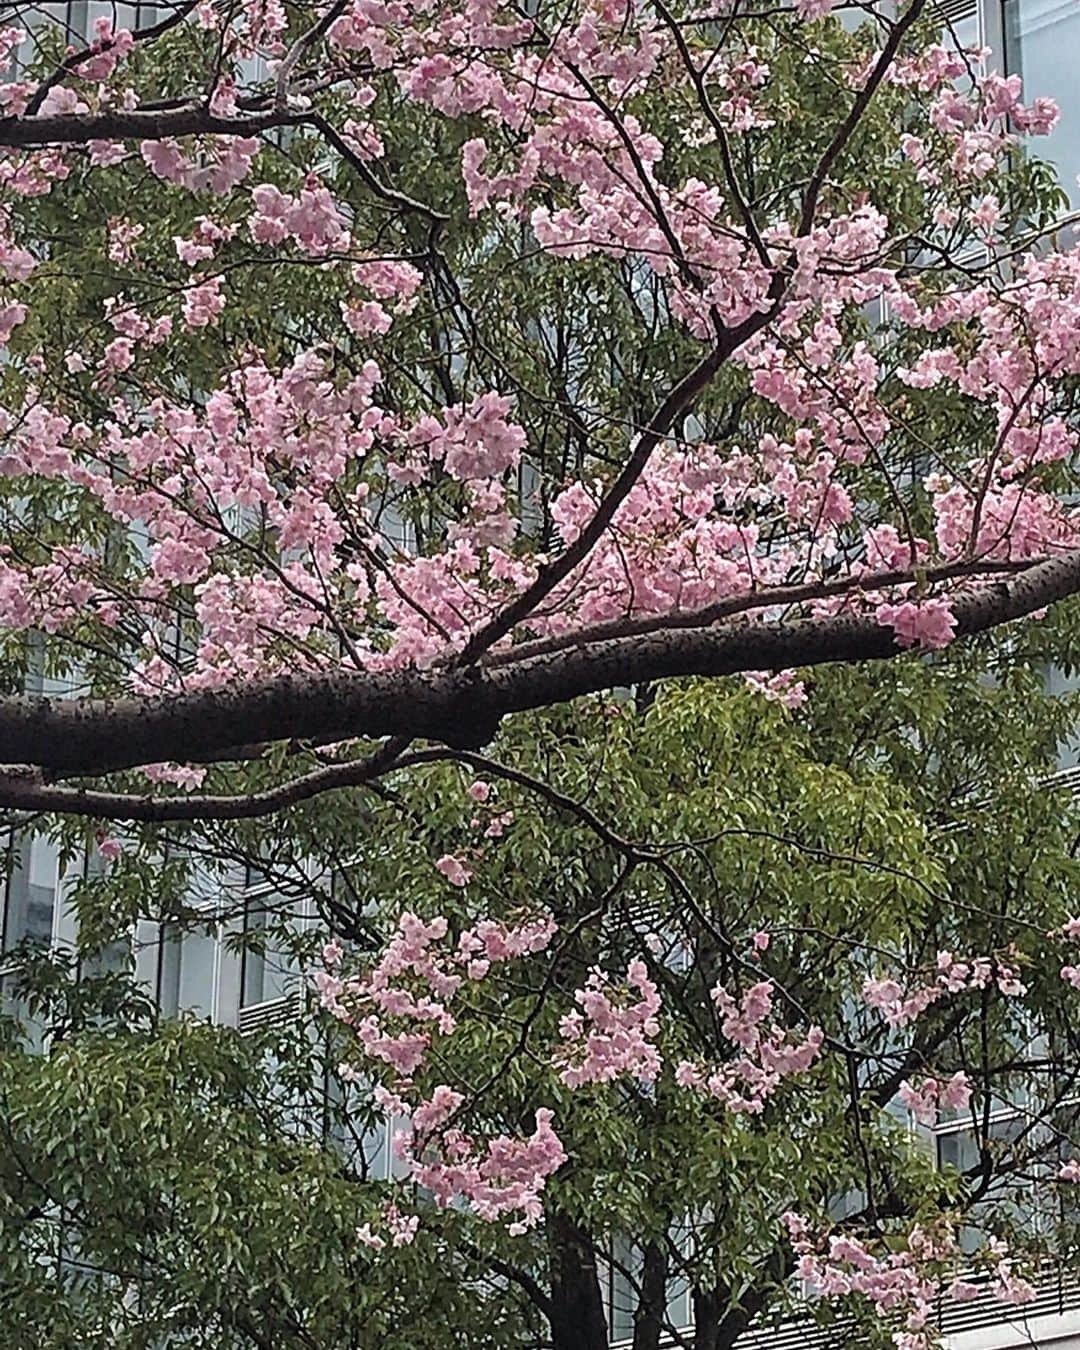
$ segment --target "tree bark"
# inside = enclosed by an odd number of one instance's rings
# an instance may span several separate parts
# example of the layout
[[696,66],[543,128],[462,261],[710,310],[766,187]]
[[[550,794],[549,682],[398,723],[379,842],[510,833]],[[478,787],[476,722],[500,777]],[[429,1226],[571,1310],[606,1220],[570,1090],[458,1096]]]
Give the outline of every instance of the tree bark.
[[[679,629],[608,639],[544,655],[465,670],[443,668],[366,673],[287,674],[231,687],[140,699],[86,700],[0,699],[0,764],[37,766],[58,773],[93,774],[160,761],[227,756],[235,747],[273,740],[396,736],[425,737],[470,749],[490,741],[504,715],[563,703],[605,689],[676,676],[710,676],[893,657],[900,653],[893,631],[871,617],[841,616],[827,619]],[[1028,614],[1080,591],[1080,554],[1078,550],[958,597],[953,606],[957,635],[977,633]]]
[[692,1288],[692,1299],[694,1318],[694,1350],[731,1350],[764,1309],[793,1269],[791,1257],[778,1250],[764,1263],[765,1271],[773,1273],[773,1277],[744,1291],[735,1305],[731,1289],[721,1284],[709,1289]]
[[550,1320],[553,1350],[608,1350],[608,1329],[595,1255],[587,1234],[559,1210],[549,1210],[547,1220],[551,1271]]
[[666,1251],[659,1243],[649,1242],[643,1248],[643,1263],[639,1301],[635,1316],[633,1350],[659,1350],[667,1301],[668,1260]]
[[694,1350],[718,1350],[719,1346],[718,1336],[722,1310],[727,1303],[729,1296],[728,1291],[717,1287],[709,1289],[692,1288],[692,1302],[694,1322]]

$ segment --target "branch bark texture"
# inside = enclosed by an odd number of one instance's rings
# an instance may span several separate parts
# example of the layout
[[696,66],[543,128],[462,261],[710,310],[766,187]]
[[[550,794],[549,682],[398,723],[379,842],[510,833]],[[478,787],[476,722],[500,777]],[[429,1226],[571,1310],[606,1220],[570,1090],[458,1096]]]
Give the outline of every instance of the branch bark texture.
[[[641,682],[688,676],[718,676],[896,657],[902,652],[892,630],[867,617],[840,616],[828,619],[670,630],[616,637],[498,665],[372,673],[335,672],[285,675],[224,688],[145,698],[57,700],[18,698],[0,699],[0,763],[32,766],[53,774],[97,774],[167,760],[213,757],[237,745],[297,738],[318,740],[390,736],[421,737],[464,748],[476,748],[491,740],[503,718],[511,714],[565,703],[581,696]],[[1079,551],[1039,563],[1017,576],[985,584],[959,597],[953,606],[958,636],[977,634],[1032,613],[1080,591]]]

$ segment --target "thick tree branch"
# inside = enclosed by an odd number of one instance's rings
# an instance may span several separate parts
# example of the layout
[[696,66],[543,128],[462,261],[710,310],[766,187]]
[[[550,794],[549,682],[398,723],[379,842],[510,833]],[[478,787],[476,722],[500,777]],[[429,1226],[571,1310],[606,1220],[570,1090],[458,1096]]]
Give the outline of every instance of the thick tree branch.
[[0,147],[35,148],[59,144],[85,144],[92,140],[155,140],[194,135],[251,136],[280,127],[300,125],[311,120],[309,113],[284,110],[229,116],[214,115],[206,106],[193,103],[169,109],[112,110],[96,113],[0,118]]
[[[55,773],[99,773],[165,760],[185,760],[233,745],[293,738],[424,737],[469,750],[489,741],[505,715],[567,702],[582,695],[636,683],[678,676],[711,676],[890,658],[900,654],[893,632],[870,617],[844,616],[787,623],[750,623],[625,637],[515,662],[489,670],[434,669],[368,673],[290,674],[225,688],[163,696],[109,700],[7,698],[0,701],[0,763],[32,766]],[[958,636],[976,634],[1031,613],[1080,591],[1080,550],[1036,565],[1016,578],[990,583],[957,597],[953,607]]]
[[0,807],[18,806],[50,813],[110,820],[146,823],[254,819],[288,808],[332,790],[358,786],[372,781],[400,764],[422,762],[450,755],[450,751],[420,752],[405,759],[402,754],[409,741],[404,737],[394,737],[365,759],[327,766],[263,791],[225,796],[203,795],[161,797],[153,794],[130,794],[48,784],[38,769],[26,766],[0,766]]
[[908,568],[869,572],[828,580],[770,587],[723,599],[705,607],[664,615],[652,615],[636,619],[622,618],[573,632],[527,642],[489,656],[484,665],[500,665],[606,640],[684,628],[702,628],[753,610],[773,609],[850,594],[890,590],[903,585],[1003,574],[1010,575],[1029,570],[1047,559],[1028,559],[1023,561],[965,560],[919,570]]
[[352,149],[334,125],[318,111],[290,109],[285,105],[229,116],[215,115],[204,105],[193,102],[166,109],[111,110],[98,113],[0,118],[0,147],[32,149],[55,144],[83,145],[93,140],[159,140],[191,136],[252,136],[283,127],[309,126],[319,133],[350,165],[374,194],[393,207],[423,215],[435,225],[445,222],[448,216],[384,184]]

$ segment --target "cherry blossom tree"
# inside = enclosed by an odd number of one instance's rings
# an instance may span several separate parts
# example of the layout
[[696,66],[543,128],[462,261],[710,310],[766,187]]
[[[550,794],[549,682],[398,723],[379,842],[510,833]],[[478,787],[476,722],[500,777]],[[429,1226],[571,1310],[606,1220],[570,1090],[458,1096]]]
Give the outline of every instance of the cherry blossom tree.
[[[1039,702],[1034,643],[1066,653],[1080,554],[1073,476],[1080,275],[1060,192],[1027,143],[1055,126],[1057,110],[960,48],[927,0],[888,10],[862,5],[476,4],[192,0],[133,30],[101,18],[89,44],[53,25],[5,29],[0,140],[2,407],[0,802],[16,827],[93,834],[114,924],[163,888],[162,844],[175,828],[190,853],[257,853],[262,819],[286,810],[291,844],[346,876],[359,843],[386,835],[389,855],[358,887],[381,911],[365,947],[362,908],[331,894],[318,995],[342,1046],[337,1077],[407,1124],[397,1154],[435,1212],[454,1215],[476,1243],[526,1243],[526,1259],[493,1251],[491,1268],[530,1298],[559,1350],[608,1336],[595,1262],[634,1212],[574,1188],[655,1143],[650,1176],[704,1138],[710,1173],[687,1169],[641,1231],[639,1350],[659,1344],[664,1290],[680,1268],[693,1291],[700,1347],[731,1345],[797,1273],[819,1293],[853,1299],[902,1350],[923,1350],[932,1298],[963,1252],[962,1223],[876,1115],[897,1099],[920,1124],[969,1110],[983,1127],[976,1205],[997,1176],[985,1136],[1000,1081],[1054,1069],[1035,1116],[1059,1146],[1072,1047],[1064,1006],[1078,980],[1065,804],[1057,803],[1032,913],[1005,902],[1018,881],[996,857],[1001,907],[973,903],[942,871],[941,825],[971,793],[921,741],[930,705],[978,710],[990,674],[1032,722],[1013,769],[1027,794],[1064,732]],[[873,884],[858,888],[854,932],[818,890],[804,908],[789,872],[764,896],[754,839],[863,874],[863,809],[882,812],[869,870],[906,889],[893,928],[880,931]],[[760,1164],[758,1125],[839,1120],[806,1186],[791,1165],[738,1222],[721,1207],[716,1169]],[[603,862],[579,865],[573,904],[552,902],[514,849],[526,812],[588,836]],[[724,799],[708,775],[741,767],[775,791],[767,823],[702,824]],[[419,1206],[388,1197],[356,1227],[373,1260],[413,1245],[425,1226]],[[1007,1302],[1030,1296],[1005,1235],[990,1232],[981,1256]],[[675,726],[690,767],[650,781],[651,729]],[[786,830],[776,811],[807,815],[831,784],[843,802],[826,830]],[[990,764],[958,725],[951,758],[990,790]],[[744,1239],[686,1254],[670,1234],[684,1223]],[[889,800],[868,798],[869,746],[889,768]],[[579,746],[572,791],[543,737]],[[741,885],[759,909],[734,926],[724,911]],[[810,766],[785,802],[784,749]],[[847,1188],[860,1195],[830,1234],[828,1203]],[[1057,1038],[1046,1053],[1017,1049],[1020,1027]],[[739,740],[739,757],[719,754],[713,718]],[[537,1233],[548,1241],[547,1291],[535,1279]],[[618,753],[620,718],[643,766]],[[632,1123],[622,1137],[600,1127],[621,1109]],[[964,829],[970,877],[986,865]],[[882,723],[858,721],[881,691]],[[519,1059],[543,1066],[514,1085]]]

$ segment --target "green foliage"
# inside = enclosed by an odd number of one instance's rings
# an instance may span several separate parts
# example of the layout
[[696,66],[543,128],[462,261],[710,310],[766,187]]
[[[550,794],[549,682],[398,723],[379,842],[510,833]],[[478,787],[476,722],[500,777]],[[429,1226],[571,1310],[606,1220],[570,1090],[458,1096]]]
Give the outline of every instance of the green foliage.
[[[375,794],[347,791],[298,808],[280,826],[170,829],[168,871],[155,872],[163,838],[148,828],[112,870],[77,893],[87,942],[112,940],[137,910],[193,922],[173,900],[201,847],[223,860],[260,849],[282,898],[304,891],[330,928],[352,930],[361,962],[407,909],[465,924],[549,906],[561,924],[559,951],[467,989],[456,1032],[440,1049],[440,1076],[484,1090],[471,1120],[482,1131],[525,1131],[537,1106],[551,1105],[570,1160],[548,1186],[547,1203],[603,1250],[628,1233],[641,1244],[692,1225],[682,1270],[698,1289],[772,1286],[771,1307],[784,1308],[778,1217],[787,1208],[822,1217],[846,1194],[850,1213],[876,1205],[889,1225],[966,1207],[979,1190],[974,1180],[935,1171],[922,1146],[887,1108],[899,1076],[916,1076],[921,1061],[964,1066],[991,1096],[1059,1114],[1075,1044],[1073,1000],[1045,934],[1068,918],[1077,886],[1078,811],[1068,793],[1039,789],[1074,716],[1073,702],[1047,696],[1020,633],[936,659],[819,672],[807,707],[792,714],[731,682],[689,682],[645,699],[598,700],[516,721],[492,748],[492,760],[536,779],[534,788],[466,763],[412,769]],[[54,1033],[45,1056],[10,1040],[0,1062],[8,1146],[2,1183],[4,1275],[20,1336],[40,1345],[251,1344],[343,1346],[537,1345],[544,1319],[513,1272],[547,1287],[550,1238],[543,1227],[520,1239],[375,1179],[356,1143],[380,1122],[366,1089],[337,1078],[349,1042],[314,1011],[250,1040],[188,1020],[160,1021],[119,975],[74,983],[60,962],[39,957],[24,966],[21,1006]],[[832,1039],[819,1066],[784,1085],[759,1116],[738,1116],[672,1085],[565,1088],[552,1061],[560,1019],[592,964],[617,975],[660,934],[668,956],[649,960],[665,1000],[661,1044],[667,1063],[722,1054],[707,990],[717,980],[734,989],[767,975],[784,993],[782,1015],[795,1029],[819,1021]],[[915,1060],[855,1005],[862,978],[924,969],[943,948],[972,956],[1011,949],[1031,993],[1023,1002],[970,999],[959,1022],[951,1005],[926,1014]],[[372,1255],[355,1240],[356,1225],[376,1219],[389,1193],[421,1205],[422,1228],[414,1246]],[[320,936],[295,928],[285,899],[250,945],[266,942],[312,966]],[[483,865],[466,891],[449,886],[432,865],[439,854],[483,847]],[[1063,1077],[1050,1085],[1027,1046],[1033,1018]],[[976,1226],[1008,1232],[1014,1208],[983,1198]],[[496,794],[481,808],[464,790],[475,775],[490,779]],[[594,813],[609,835],[545,794],[544,785]],[[482,841],[488,819],[514,812],[502,838]],[[632,841],[642,859],[629,871],[614,838]],[[763,928],[772,939],[757,962],[749,938]],[[336,870],[334,888],[310,879]],[[1064,618],[1046,640],[1065,640]]]

